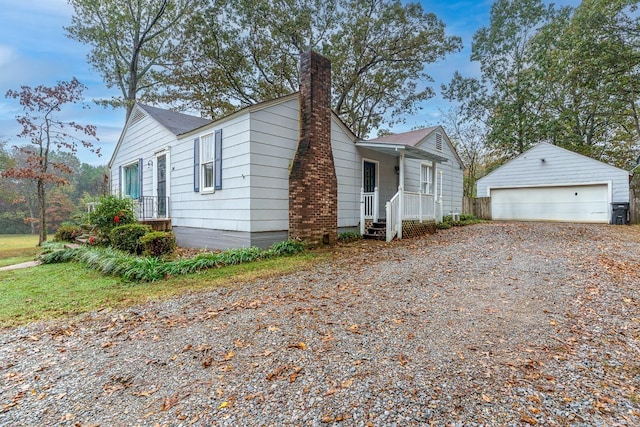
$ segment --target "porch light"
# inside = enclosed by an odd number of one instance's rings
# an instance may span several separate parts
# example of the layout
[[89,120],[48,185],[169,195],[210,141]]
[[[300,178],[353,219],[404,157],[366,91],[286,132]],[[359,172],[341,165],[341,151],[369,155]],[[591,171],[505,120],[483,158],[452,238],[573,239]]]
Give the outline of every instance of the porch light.
[[151,159],[149,159],[147,163],[148,168],[152,168],[153,164],[153,160]]

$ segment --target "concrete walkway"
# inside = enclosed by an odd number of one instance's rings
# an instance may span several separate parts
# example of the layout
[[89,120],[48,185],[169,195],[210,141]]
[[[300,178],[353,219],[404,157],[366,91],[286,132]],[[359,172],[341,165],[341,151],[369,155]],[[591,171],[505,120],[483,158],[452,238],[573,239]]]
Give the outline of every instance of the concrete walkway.
[[27,262],[21,263],[7,266],[3,267],[0,267],[0,271],[5,271],[19,269],[33,267],[41,264],[41,261],[29,261]]

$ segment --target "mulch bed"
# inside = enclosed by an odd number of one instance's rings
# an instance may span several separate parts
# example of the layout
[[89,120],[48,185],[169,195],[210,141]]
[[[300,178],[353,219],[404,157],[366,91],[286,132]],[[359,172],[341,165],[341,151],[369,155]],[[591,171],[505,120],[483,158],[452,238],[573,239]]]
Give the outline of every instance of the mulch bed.
[[0,334],[0,425],[431,425],[640,425],[640,227],[533,223],[489,223],[441,231],[431,236],[388,244],[359,242],[341,247],[330,261],[293,274],[147,304],[120,311],[104,311],[71,319],[3,330]]

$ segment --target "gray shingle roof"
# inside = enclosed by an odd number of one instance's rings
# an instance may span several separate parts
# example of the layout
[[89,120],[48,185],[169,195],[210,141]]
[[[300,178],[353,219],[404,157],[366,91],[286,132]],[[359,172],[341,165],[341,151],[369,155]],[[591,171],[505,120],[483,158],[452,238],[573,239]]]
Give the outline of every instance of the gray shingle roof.
[[212,122],[212,120],[168,110],[150,106],[138,103],[138,106],[170,131],[176,135],[179,135],[190,131]]
[[431,127],[410,131],[397,134],[392,134],[377,138],[368,140],[365,142],[396,144],[415,146],[438,127]]

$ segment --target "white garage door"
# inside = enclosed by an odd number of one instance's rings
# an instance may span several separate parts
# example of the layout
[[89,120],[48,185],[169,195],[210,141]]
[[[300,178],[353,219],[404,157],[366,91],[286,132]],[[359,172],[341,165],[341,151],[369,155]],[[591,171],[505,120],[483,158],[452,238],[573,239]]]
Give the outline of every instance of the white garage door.
[[532,220],[609,223],[609,207],[608,186],[604,184],[592,185],[540,187],[533,187],[498,189],[491,189],[491,199],[492,219],[497,220]]

